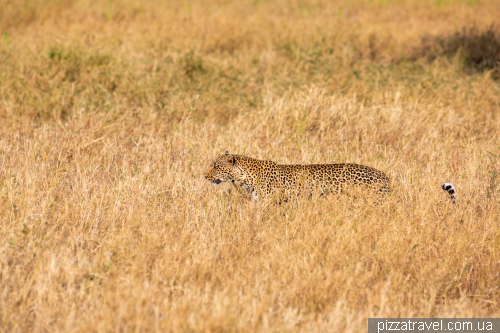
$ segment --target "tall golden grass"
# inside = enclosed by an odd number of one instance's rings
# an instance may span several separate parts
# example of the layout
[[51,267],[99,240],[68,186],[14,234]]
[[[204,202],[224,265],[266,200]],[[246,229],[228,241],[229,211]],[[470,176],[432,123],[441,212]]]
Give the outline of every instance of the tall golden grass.
[[[0,332],[285,331],[365,332],[368,317],[500,317],[500,148],[500,85],[489,72],[468,71],[462,53],[432,60],[416,56],[430,36],[442,39],[467,26],[485,30],[500,17],[499,1],[448,0],[300,1],[130,1],[0,0]],[[283,163],[317,163],[354,162],[378,168],[391,178],[393,192],[382,207],[367,205],[343,195],[282,205],[254,204],[230,186],[211,187],[201,175],[212,160],[225,151]],[[439,184],[453,182],[458,192],[457,206],[453,208]]]

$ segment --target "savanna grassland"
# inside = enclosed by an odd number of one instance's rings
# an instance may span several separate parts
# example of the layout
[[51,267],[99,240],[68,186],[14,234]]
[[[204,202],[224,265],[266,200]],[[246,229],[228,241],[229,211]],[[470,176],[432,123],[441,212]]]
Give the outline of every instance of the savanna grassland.
[[[180,1],[0,0],[0,332],[313,332],[366,332],[368,317],[500,317],[500,31],[500,2],[475,0],[376,0]],[[276,205],[255,204],[227,183],[214,188],[202,176],[211,161],[225,151],[281,163],[319,163],[352,162],[376,167],[391,178],[392,195],[380,207],[343,195]],[[452,207],[440,184],[451,181],[458,191],[457,205]]]

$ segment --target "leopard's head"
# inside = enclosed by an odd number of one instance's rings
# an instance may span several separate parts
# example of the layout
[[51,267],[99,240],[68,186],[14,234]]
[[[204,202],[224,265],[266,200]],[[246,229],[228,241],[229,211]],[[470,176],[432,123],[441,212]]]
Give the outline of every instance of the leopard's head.
[[213,162],[211,164],[208,170],[205,174],[205,178],[209,181],[216,186],[220,184],[221,182],[234,181],[233,169],[235,165],[236,161],[235,156],[226,152],[225,154],[219,157]]

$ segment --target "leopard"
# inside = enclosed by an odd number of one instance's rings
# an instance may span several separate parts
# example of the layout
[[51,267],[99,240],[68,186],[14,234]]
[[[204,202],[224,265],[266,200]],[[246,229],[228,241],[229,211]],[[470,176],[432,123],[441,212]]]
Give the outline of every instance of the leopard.
[[[305,192],[310,194],[317,193],[321,196],[328,194],[340,194],[353,187],[359,188],[362,192],[366,190],[376,194],[378,203],[385,201],[385,197],[390,191],[390,181],[388,176],[382,172],[372,167],[351,163],[323,164],[281,164],[268,160],[261,160],[241,155],[231,154],[227,151],[214,160],[210,165],[204,176],[210,183],[216,186],[224,182],[231,182],[235,187],[244,189],[248,194],[251,200],[255,202],[262,200],[273,200],[279,203],[287,202]],[[455,187],[450,183],[444,183],[441,188],[448,193],[454,206],[456,199]]]

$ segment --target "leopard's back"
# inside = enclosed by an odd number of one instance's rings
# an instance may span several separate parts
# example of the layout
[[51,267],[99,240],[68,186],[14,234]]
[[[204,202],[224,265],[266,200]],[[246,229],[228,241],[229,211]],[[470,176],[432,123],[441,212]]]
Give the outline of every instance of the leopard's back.
[[322,164],[300,165],[280,165],[279,171],[282,182],[285,189],[290,190],[307,186],[312,189],[317,189],[321,193],[326,190],[329,192],[340,193],[345,189],[352,186],[363,187],[386,193],[389,191],[389,178],[383,173],[375,168],[351,163],[342,163],[338,164]]

